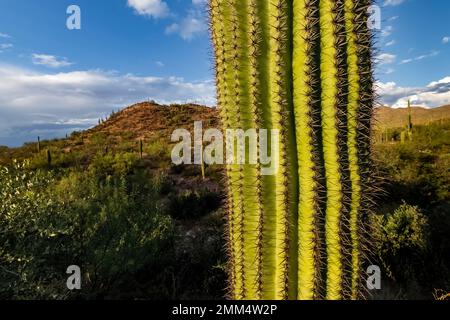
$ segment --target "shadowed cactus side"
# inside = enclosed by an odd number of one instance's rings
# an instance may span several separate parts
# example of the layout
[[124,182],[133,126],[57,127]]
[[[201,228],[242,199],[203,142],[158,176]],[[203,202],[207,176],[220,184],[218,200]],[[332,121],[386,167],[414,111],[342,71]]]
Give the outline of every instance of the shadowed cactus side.
[[47,152],[47,163],[48,167],[51,167],[52,163],[52,157],[50,149],[47,149],[46,154]]
[[[210,0],[211,33],[215,51],[217,95],[223,129],[279,129],[278,172],[272,176],[261,176],[261,164],[227,164],[228,214],[228,239],[230,286],[230,299],[355,299],[361,297],[365,243],[364,222],[370,210],[371,181],[371,126],[373,99],[371,36],[367,23],[370,0]],[[257,154],[261,143],[258,139]],[[226,146],[235,149],[236,145]]]

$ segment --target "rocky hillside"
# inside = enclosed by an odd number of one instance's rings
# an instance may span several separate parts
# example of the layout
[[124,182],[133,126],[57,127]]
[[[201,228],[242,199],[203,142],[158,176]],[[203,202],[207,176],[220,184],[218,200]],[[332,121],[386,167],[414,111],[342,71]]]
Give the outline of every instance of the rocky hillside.
[[[162,148],[168,149],[172,132],[176,129],[186,129],[192,132],[195,121],[202,121],[204,128],[215,127],[219,126],[216,109],[193,104],[167,106],[149,102],[145,102],[132,105],[112,114],[93,128],[80,132],[74,132],[66,138],[48,141],[41,137],[40,150],[52,149],[57,154],[72,154],[80,153],[86,155],[81,161],[86,164],[99,151],[139,151],[139,140],[143,141],[145,155],[152,150],[146,150],[153,145],[158,145]],[[37,141],[31,141],[20,148],[0,147],[0,164],[8,164],[14,159],[27,159],[34,156],[39,148]]]
[[[100,146],[102,145],[106,148],[125,143],[138,143],[140,139],[147,143],[151,141],[160,140],[162,144],[169,144],[172,131],[181,127],[192,131],[195,121],[202,121],[204,128],[213,127],[220,127],[217,109],[193,104],[167,106],[149,102],[143,102],[132,105],[112,114],[96,126],[83,132],[75,132],[65,139],[51,141],[41,141],[41,147],[58,146],[66,152],[79,151],[84,151],[86,147],[94,145]],[[408,109],[394,109],[387,107],[380,107],[375,110],[375,122],[378,129],[402,127],[406,125],[408,120]],[[432,109],[428,109],[417,107],[412,107],[412,118],[414,124],[419,125],[450,118],[450,105]],[[32,141],[19,148],[12,149],[0,146],[0,163],[6,163],[15,158],[20,159],[27,158],[36,152],[37,142]],[[45,140],[45,136],[40,139]]]
[[99,132],[114,136],[122,136],[127,133],[130,136],[136,139],[146,139],[165,136],[170,137],[171,132],[178,128],[192,129],[195,121],[202,121],[205,127],[216,126],[218,125],[216,109],[193,104],[166,106],[148,102],[145,102],[132,105],[118,112],[111,115],[106,121],[95,127],[87,131],[87,136]]
[[[376,109],[375,113],[375,117],[376,121],[378,127],[382,129],[387,128],[393,128],[402,127],[407,125],[408,117],[408,109],[406,108],[395,109],[388,107],[381,107]],[[412,118],[413,124],[419,125],[423,125],[432,122],[450,118],[450,105],[444,106],[432,109],[427,109],[420,107],[412,107]]]

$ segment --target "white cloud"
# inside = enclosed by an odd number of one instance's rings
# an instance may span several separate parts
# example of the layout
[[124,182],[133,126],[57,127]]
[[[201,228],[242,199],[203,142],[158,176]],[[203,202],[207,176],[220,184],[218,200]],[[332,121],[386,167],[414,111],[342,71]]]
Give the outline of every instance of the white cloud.
[[400,64],[407,64],[415,61],[419,61],[439,55],[440,52],[438,51],[432,51],[428,54],[422,55],[412,58],[405,59],[400,62]]
[[396,6],[401,4],[406,0],[385,0],[383,6]]
[[388,21],[394,21],[398,19],[400,17],[398,16],[393,16],[389,18]]
[[56,68],[67,67],[73,65],[73,63],[69,62],[67,58],[60,58],[52,55],[42,54],[38,54],[34,53],[33,55],[32,53],[32,60],[33,64],[38,65],[40,65],[52,68]]
[[11,36],[5,33],[1,33],[0,31],[0,38],[11,38]]
[[440,85],[445,84],[449,84],[450,82],[450,76],[446,77],[440,80],[436,81],[430,83],[427,87],[430,88]]
[[445,36],[444,38],[443,36],[442,43],[444,44],[448,44],[450,41],[450,37],[449,36]]
[[159,68],[160,66],[160,68],[165,66],[165,64],[161,61],[156,61],[155,63]]
[[392,40],[388,42],[387,41],[386,46],[391,46],[397,43],[396,42],[395,40]]
[[383,54],[379,54],[376,58],[376,60],[379,64],[383,65],[384,64],[390,64],[394,63],[396,59],[396,55],[387,53],[381,53]]
[[207,0],[192,0],[192,4],[195,5],[203,5],[207,3]]
[[[0,65],[0,144],[10,143],[15,144],[33,139],[38,135],[45,137],[63,136],[65,133],[95,125],[98,118],[110,113],[114,109],[121,108],[136,102],[152,99],[162,103],[179,103],[194,102],[213,106],[215,102],[215,90],[214,81],[210,80],[197,82],[187,81],[182,78],[174,77],[165,78],[148,76],[140,76],[95,70],[52,73],[45,73],[27,70],[22,68],[9,65]],[[40,133],[36,134],[38,129]]]
[[174,34],[178,34],[182,39],[186,40],[190,40],[194,39],[197,35],[201,34],[207,31],[207,26],[204,17],[197,11],[191,11],[186,17],[182,18],[179,22],[171,24],[167,27],[165,31],[167,35]]
[[414,105],[429,108],[450,104],[450,75],[440,80],[432,82],[423,87],[403,87],[399,86],[394,82],[383,83],[379,82],[376,84],[377,92],[380,96],[381,102],[385,105],[391,106],[395,108],[406,107],[409,99]]
[[391,35],[394,29],[392,26],[387,26],[381,30],[381,37],[387,37]]
[[406,64],[411,62],[415,60],[413,59],[409,58],[411,59],[405,59],[400,62],[400,64]]
[[172,23],[172,24],[166,27],[165,32],[167,34],[171,34],[175,33],[179,31],[180,27],[178,23]]
[[207,29],[206,12],[205,8],[206,6],[207,0],[193,0],[190,7],[185,14],[185,15],[179,18],[174,22],[166,27],[165,32],[167,35],[176,34],[180,36],[184,40],[189,41],[202,34],[206,33]]
[[127,2],[128,6],[134,9],[139,15],[143,15],[155,18],[162,18],[168,16],[170,12],[169,8],[166,2],[159,0],[128,0]]
[[0,44],[0,49],[2,50],[9,49],[13,47],[13,44],[7,43],[3,44]]

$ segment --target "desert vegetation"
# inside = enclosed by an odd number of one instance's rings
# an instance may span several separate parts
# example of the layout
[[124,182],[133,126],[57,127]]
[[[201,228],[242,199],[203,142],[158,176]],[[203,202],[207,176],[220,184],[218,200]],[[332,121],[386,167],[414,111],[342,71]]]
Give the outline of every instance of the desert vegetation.
[[[206,116],[213,123],[218,123],[215,111],[204,107],[160,106],[141,104],[116,113],[113,117],[91,130],[75,133],[64,139],[48,141],[41,137],[39,153],[36,140],[16,149],[0,147],[0,299],[223,299],[226,295],[227,283],[224,221],[225,211],[224,202],[223,167],[207,165],[203,181],[200,166],[172,166],[169,156],[171,147],[168,133],[157,129],[167,121],[176,124],[169,116],[176,111],[180,121],[189,124]],[[377,200],[376,214],[373,218],[376,229],[373,259],[382,269],[383,281],[382,290],[373,292],[373,298],[408,299],[443,299],[450,290],[450,261],[449,162],[450,120],[441,120],[413,126],[413,140],[402,143],[398,134],[404,127],[390,127],[388,141],[376,141],[374,150],[376,169],[381,178],[384,191]],[[78,264],[82,271],[82,290],[69,291],[66,287],[66,267]],[[130,124],[146,113],[154,115],[146,120],[147,126],[135,132]],[[48,165],[46,150],[51,150],[52,160]],[[143,159],[140,158],[140,139],[143,139]]]

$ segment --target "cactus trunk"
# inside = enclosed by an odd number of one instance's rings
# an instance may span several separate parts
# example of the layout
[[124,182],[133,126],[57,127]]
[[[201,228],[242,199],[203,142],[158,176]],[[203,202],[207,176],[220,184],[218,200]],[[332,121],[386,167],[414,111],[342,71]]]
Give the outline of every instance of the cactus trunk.
[[47,163],[50,168],[52,164],[52,157],[51,152],[48,148],[47,150]]
[[[371,36],[367,26],[369,0],[210,0],[211,30],[216,60],[217,97],[223,129],[276,129],[279,133],[277,172],[271,176],[261,175],[261,163],[237,163],[235,158],[227,164],[229,269],[230,277],[230,297],[234,299],[353,299],[359,298],[365,236],[362,232],[365,217],[369,209],[370,199],[361,193],[371,185],[370,134],[373,101],[371,59]],[[236,151],[239,147],[227,136],[227,148]],[[261,142],[258,136],[257,158],[259,159]]]
[[411,103],[409,99],[408,101],[408,125],[407,130],[408,138],[411,142],[412,140],[413,131],[412,133],[413,126],[412,119],[412,112]]

